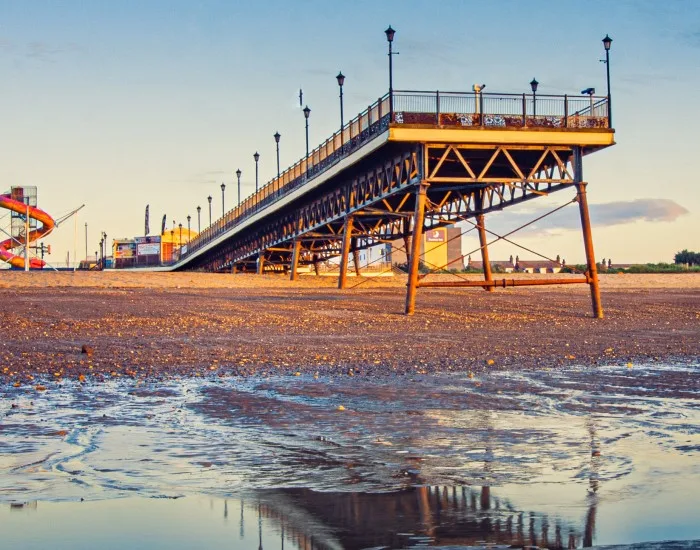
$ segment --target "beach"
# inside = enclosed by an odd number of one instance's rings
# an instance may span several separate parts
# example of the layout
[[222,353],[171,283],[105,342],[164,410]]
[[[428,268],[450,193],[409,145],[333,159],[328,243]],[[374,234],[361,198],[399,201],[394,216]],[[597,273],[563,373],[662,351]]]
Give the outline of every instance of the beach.
[[[605,319],[592,319],[588,285],[507,288],[490,293],[479,289],[419,289],[415,316],[404,316],[405,278],[349,278],[347,289],[339,291],[335,278],[306,276],[293,283],[283,276],[188,273],[88,272],[4,272],[0,276],[3,338],[0,347],[0,384],[36,384],[38,380],[101,380],[120,377],[155,378],[177,375],[206,376],[325,373],[352,376],[446,372],[480,372],[490,369],[603,365],[697,361],[700,356],[700,274],[631,275],[603,274],[600,278]],[[434,280],[455,278],[446,275],[430,277]],[[521,275],[541,278],[547,275]]]

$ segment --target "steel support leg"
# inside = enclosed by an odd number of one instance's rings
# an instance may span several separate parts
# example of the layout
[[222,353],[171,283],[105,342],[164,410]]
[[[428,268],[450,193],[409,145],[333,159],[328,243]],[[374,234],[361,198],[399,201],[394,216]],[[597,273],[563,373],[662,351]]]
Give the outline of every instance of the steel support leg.
[[347,278],[347,272],[350,249],[351,250],[353,225],[354,220],[352,216],[348,215],[345,220],[340,263],[340,268],[338,282],[338,288],[342,289],[346,288]]
[[410,265],[410,261],[411,241],[410,233],[411,229],[410,224],[410,218],[404,218],[403,223],[403,228],[404,236],[403,238],[406,257],[406,266]]
[[259,255],[257,269],[257,274],[261,275],[264,273],[264,269],[265,259],[264,254],[261,252]]
[[601,301],[597,268],[595,259],[586,190],[587,183],[582,180],[582,152],[580,147],[574,147],[574,168],[575,172],[574,177],[577,189],[577,200],[579,207],[587,264],[587,276],[590,285],[593,311],[593,317],[601,319],[604,317]]
[[[484,214],[477,214],[476,219],[478,228],[482,260],[483,266],[484,280],[487,282],[493,282],[493,278],[490,263],[488,248],[487,237],[484,222]],[[489,286],[484,289],[492,293],[495,289],[495,286]]]
[[351,243],[351,251],[352,251],[354,267],[356,276],[361,276],[360,267],[360,263],[359,252],[357,246],[357,238],[353,236]]
[[298,264],[299,258],[301,251],[301,240],[295,239],[293,247],[290,270],[290,280],[294,281],[298,279]]
[[415,209],[413,220],[413,228],[408,275],[408,279],[405,311],[406,315],[413,315],[415,308],[415,299],[418,282],[420,255],[420,248],[422,240],[426,199],[428,184],[423,180],[416,191]]

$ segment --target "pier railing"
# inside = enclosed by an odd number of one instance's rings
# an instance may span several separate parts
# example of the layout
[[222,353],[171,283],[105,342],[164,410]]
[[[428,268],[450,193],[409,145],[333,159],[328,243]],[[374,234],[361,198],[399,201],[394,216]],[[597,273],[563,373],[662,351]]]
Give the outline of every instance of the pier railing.
[[[606,97],[530,94],[499,94],[468,92],[417,91],[394,91],[393,95],[385,94],[303,158],[274,178],[217,220],[173,255],[173,264],[189,256],[219,236],[303,185],[310,179],[331,167],[386,131],[390,125],[427,125],[441,127],[608,128],[608,103]],[[391,111],[394,118],[390,121]]]
[[501,94],[425,91],[400,91],[394,93],[394,124],[419,124],[446,127],[452,126],[521,127],[579,128],[608,128],[608,105],[606,97],[590,97],[528,94]]

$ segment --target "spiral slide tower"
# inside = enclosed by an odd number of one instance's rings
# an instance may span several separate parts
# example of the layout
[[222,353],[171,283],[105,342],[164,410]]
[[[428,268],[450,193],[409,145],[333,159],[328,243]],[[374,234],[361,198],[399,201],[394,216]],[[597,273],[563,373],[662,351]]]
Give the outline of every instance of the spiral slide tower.
[[[24,246],[48,235],[55,228],[55,220],[47,213],[32,204],[25,192],[29,188],[15,187],[8,193],[0,194],[0,207],[12,211],[13,227],[10,238],[0,241],[0,260],[4,261],[17,268],[23,268],[25,264],[24,257],[11,253],[12,249]],[[44,261],[37,258],[30,258],[30,268],[40,269],[45,265]],[[30,221],[30,228],[28,239],[22,226],[28,214]],[[40,228],[36,222],[41,222]],[[17,231],[15,225],[21,228]],[[15,220],[20,223],[15,224]]]

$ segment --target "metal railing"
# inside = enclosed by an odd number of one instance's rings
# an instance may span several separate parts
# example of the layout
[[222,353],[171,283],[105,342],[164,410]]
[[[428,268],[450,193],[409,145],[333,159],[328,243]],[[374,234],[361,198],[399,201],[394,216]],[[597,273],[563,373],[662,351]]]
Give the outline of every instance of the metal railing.
[[[231,228],[239,224],[304,184],[313,177],[323,172],[388,129],[390,122],[395,125],[412,124],[446,127],[454,126],[590,128],[607,128],[608,106],[606,97],[581,97],[523,94],[498,94],[466,92],[414,91],[394,91],[393,96],[384,95],[303,158],[274,178],[210,225],[181,250],[175,252],[172,263],[187,258]],[[388,120],[393,101],[393,121]]]
[[591,128],[608,128],[608,103],[606,97],[590,97],[526,94],[498,94],[466,92],[414,91],[396,91],[393,98],[394,108],[394,124],[424,124],[445,127],[456,126],[518,127]]

